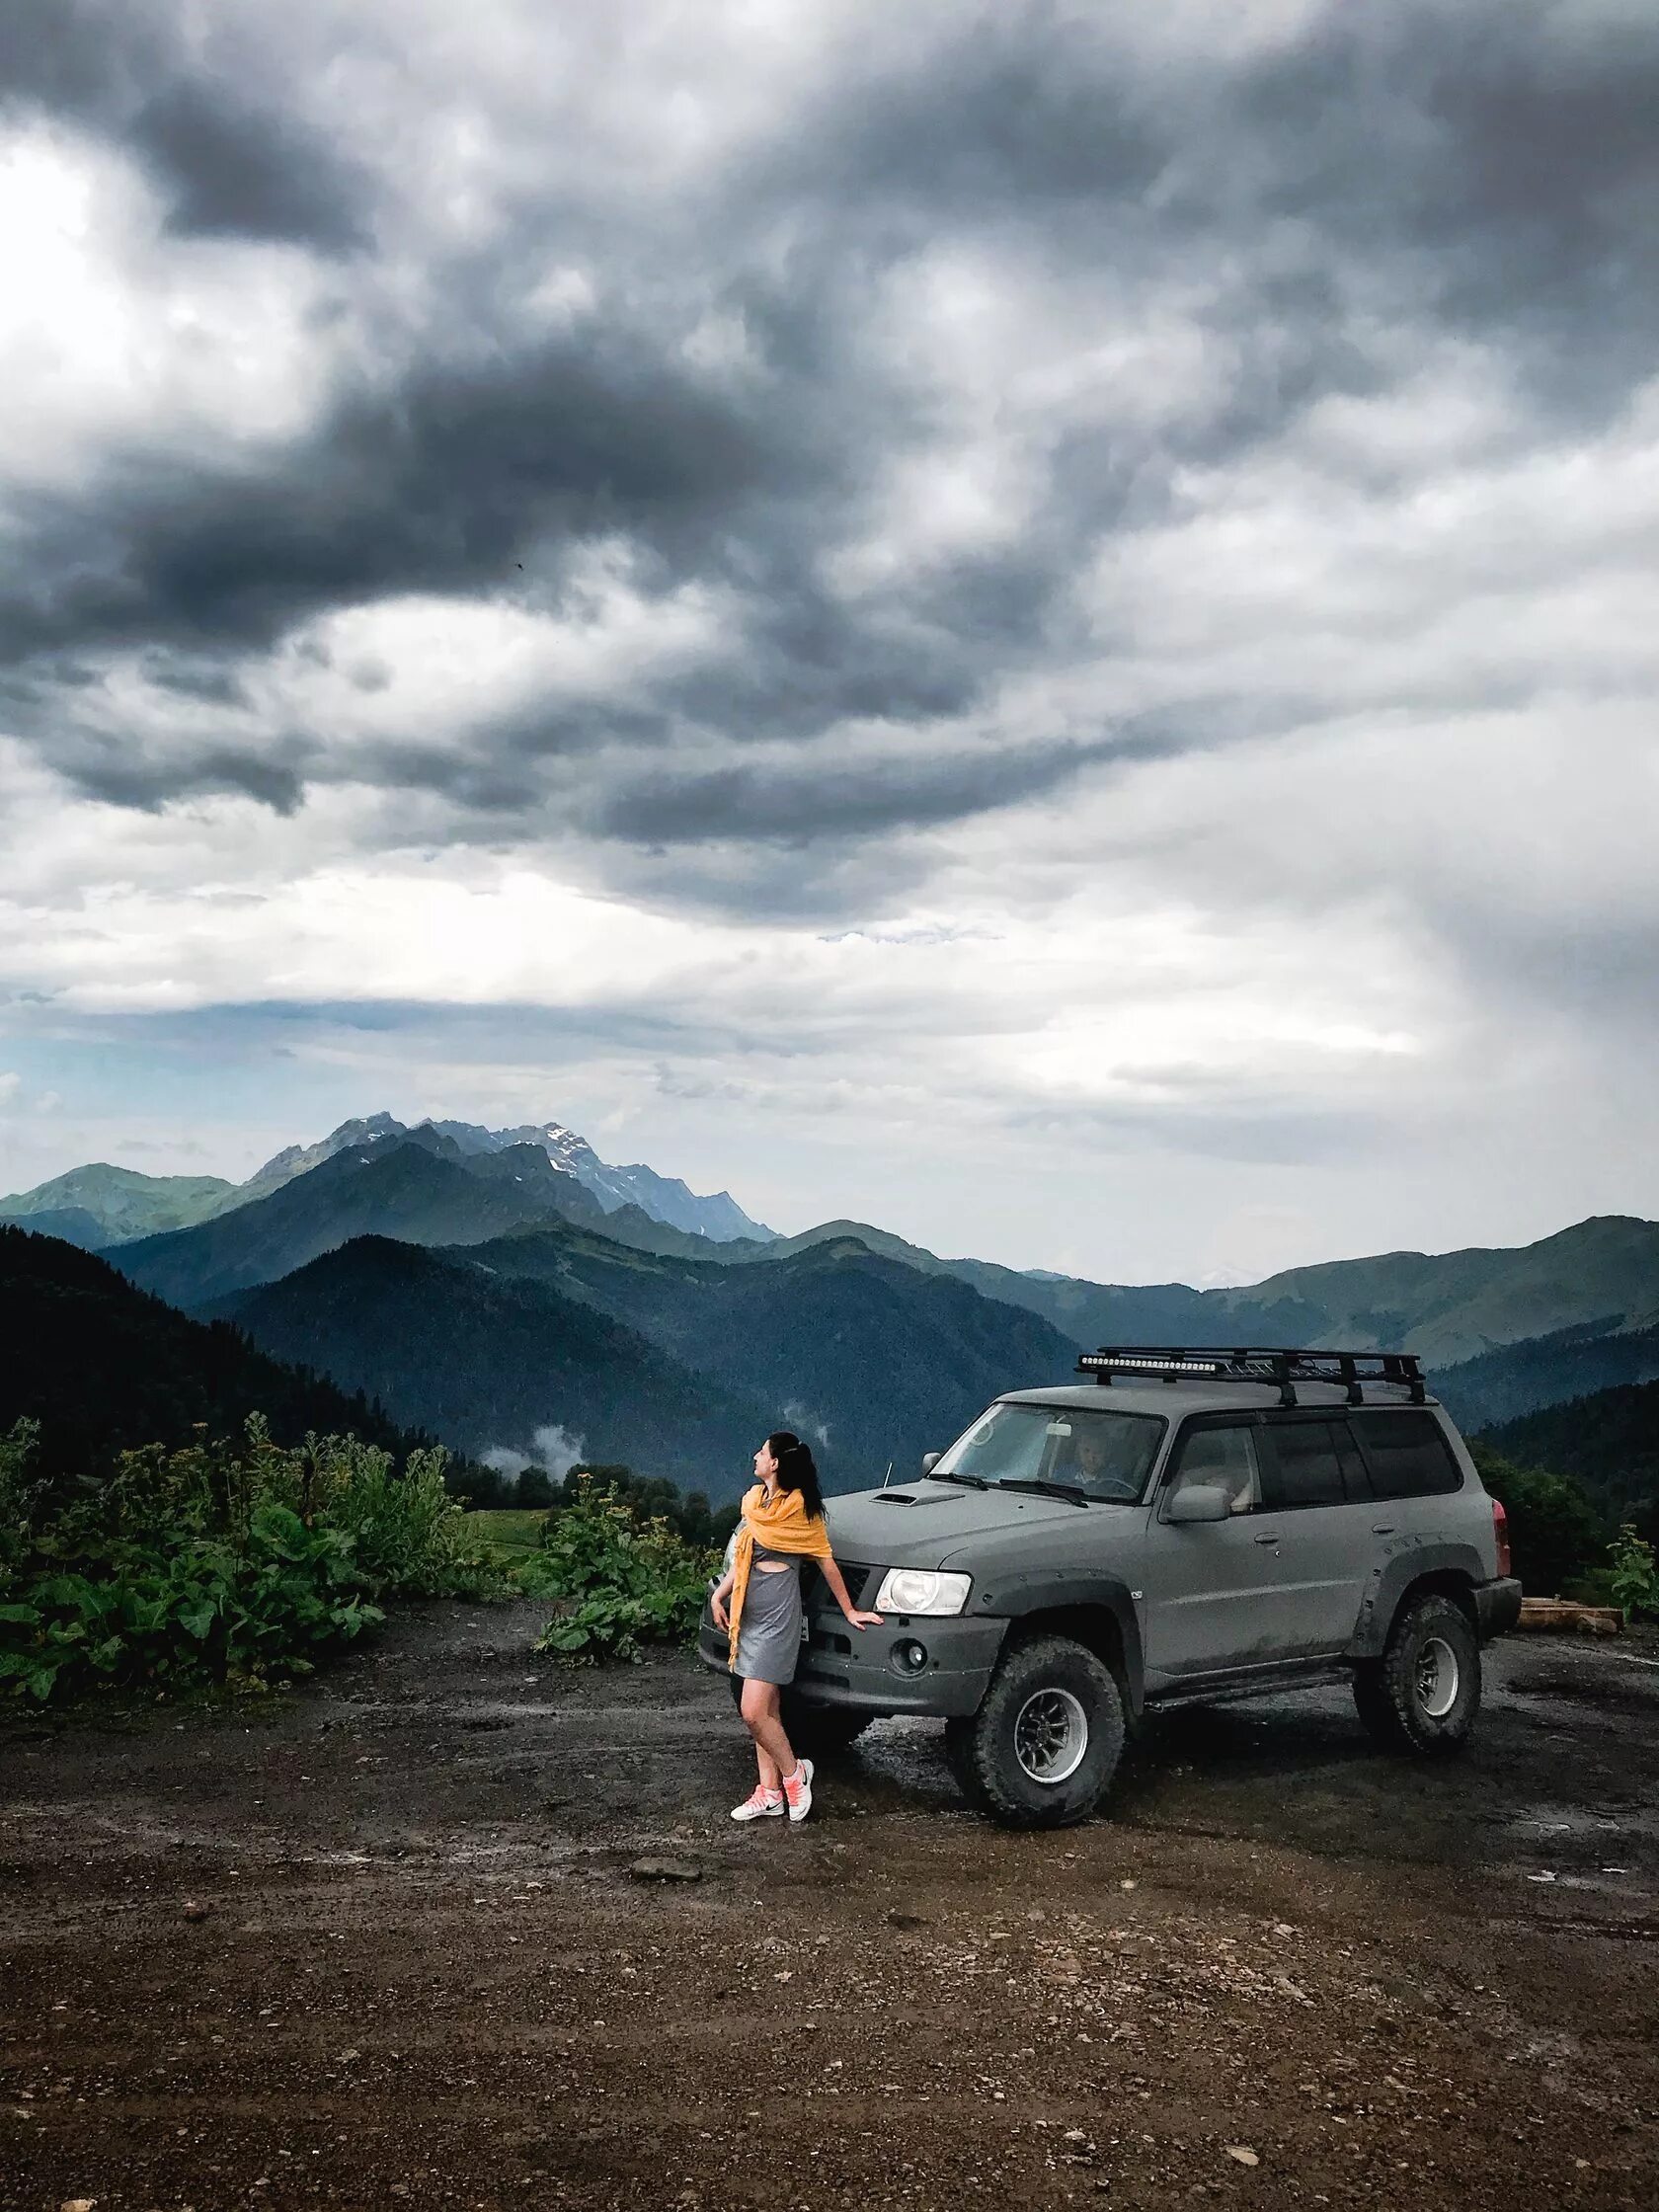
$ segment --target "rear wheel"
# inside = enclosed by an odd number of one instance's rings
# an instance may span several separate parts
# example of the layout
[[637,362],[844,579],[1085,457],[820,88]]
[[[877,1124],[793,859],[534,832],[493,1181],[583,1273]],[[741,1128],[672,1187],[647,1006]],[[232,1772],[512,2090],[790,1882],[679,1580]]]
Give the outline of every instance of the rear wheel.
[[1361,1718],[1371,1733],[1389,1748],[1425,1755],[1445,1755],[1466,1743],[1478,1711],[1482,1686],[1480,1644],[1466,1614],[1452,1598],[1430,1593],[1407,1603],[1396,1616],[1382,1658],[1361,1663],[1355,1673],[1354,1696]]
[[971,1718],[946,1723],[946,1756],[954,1777],[972,1806],[1003,1826],[1019,1828],[1062,1827],[1082,1820],[1094,1809],[1113,1778],[1123,1751],[1126,1729],[1122,1696],[1110,1669],[1089,1649],[1064,1636],[1043,1636],[1015,1646],[1001,1660],[980,1708]]

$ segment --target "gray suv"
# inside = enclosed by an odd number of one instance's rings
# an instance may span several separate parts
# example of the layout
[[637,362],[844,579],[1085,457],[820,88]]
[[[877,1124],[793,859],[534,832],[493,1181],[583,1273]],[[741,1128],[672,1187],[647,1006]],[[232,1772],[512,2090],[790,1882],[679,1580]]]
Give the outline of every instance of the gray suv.
[[[1078,1361],[1087,1382],[1003,1394],[945,1453],[925,1458],[920,1480],[830,1500],[830,1539],[854,1602],[886,1616],[883,1628],[851,1631],[813,1571],[807,1573],[803,1654],[783,1710],[792,1737],[808,1750],[844,1746],[875,1717],[914,1713],[943,1719],[948,1763],[970,1803],[1009,1827],[1060,1827],[1086,1817],[1110,1785],[1128,1735],[1147,1712],[1177,1703],[1274,1692],[1346,1675],[1365,1725],[1386,1745],[1427,1755],[1450,1752],[1468,1737],[1480,1702],[1482,1642],[1515,1624],[1522,1593],[1510,1570],[1503,1506],[1485,1492],[1462,1440],[1408,1354],[1107,1347]],[[698,1648],[707,1664],[725,1669],[727,1644],[706,1609]]]

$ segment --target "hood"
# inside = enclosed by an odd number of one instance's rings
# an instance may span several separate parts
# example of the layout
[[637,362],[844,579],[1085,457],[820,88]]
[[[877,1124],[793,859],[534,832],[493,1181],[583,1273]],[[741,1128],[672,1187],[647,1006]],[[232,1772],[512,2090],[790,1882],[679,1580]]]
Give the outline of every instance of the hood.
[[[1085,1518],[1082,1510],[1062,1500],[1021,1492],[980,1491],[956,1484],[922,1480],[827,1499],[828,1525],[835,1553],[867,1565],[940,1567],[953,1551],[983,1536],[1050,1529],[1060,1522],[1073,1529]],[[1126,1514],[1125,1507],[1095,1504],[1085,1510],[1097,1537],[1104,1519]]]

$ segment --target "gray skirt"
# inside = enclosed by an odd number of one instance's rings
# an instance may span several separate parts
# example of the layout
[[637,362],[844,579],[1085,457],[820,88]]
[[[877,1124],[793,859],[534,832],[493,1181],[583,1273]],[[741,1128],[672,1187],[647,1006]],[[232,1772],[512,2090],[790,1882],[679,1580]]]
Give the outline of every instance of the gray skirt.
[[740,1677],[781,1686],[793,1681],[799,1655],[803,1614],[798,1560],[792,1559],[784,1571],[765,1571],[757,1560],[751,1564],[739,1622],[739,1635],[734,1672]]

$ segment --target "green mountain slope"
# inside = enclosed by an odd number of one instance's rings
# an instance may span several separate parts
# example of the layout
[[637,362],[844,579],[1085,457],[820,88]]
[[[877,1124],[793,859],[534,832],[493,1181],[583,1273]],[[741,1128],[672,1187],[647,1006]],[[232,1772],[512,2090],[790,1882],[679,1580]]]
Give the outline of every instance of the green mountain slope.
[[177,1447],[190,1441],[198,1422],[215,1435],[233,1434],[252,1411],[266,1414],[276,1442],[298,1442],[308,1430],[354,1433],[403,1454],[418,1440],[396,1429],[380,1411],[319,1379],[268,1358],[228,1324],[197,1322],[130,1285],[106,1261],[63,1242],[17,1228],[0,1228],[0,1431],[26,1416],[41,1423],[41,1464],[46,1473],[102,1473],[119,1449],[157,1442]]
[[1471,1358],[1496,1346],[1596,1322],[1600,1333],[1659,1324],[1659,1224],[1628,1217],[1595,1217],[1526,1247],[1476,1248],[1436,1255],[1404,1252],[1290,1270],[1242,1292],[1207,1295],[1258,1304],[1282,1300],[1319,1313],[1324,1321],[1317,1341],[1368,1347],[1403,1342],[1437,1367]]
[[788,1425],[812,1439],[829,1482],[843,1489],[881,1479],[889,1460],[907,1474],[923,1451],[947,1445],[992,1397],[1007,1388],[1074,1379],[1075,1346],[1034,1313],[988,1298],[949,1276],[925,1275],[848,1238],[807,1246],[781,1259],[733,1265],[621,1250],[600,1236],[566,1229],[515,1234],[475,1248],[469,1256],[505,1276],[543,1282],[627,1323],[683,1362],[765,1409],[767,1427]]
[[1617,1386],[1659,1379],[1659,1327],[1608,1333],[1592,1323],[1508,1345],[1468,1361],[1430,1371],[1432,1384],[1465,1432],[1510,1422],[1536,1410]]
[[66,1172],[28,1191],[0,1199],[0,1218],[32,1223],[36,1217],[65,1213],[88,1216],[103,1232],[104,1243],[186,1227],[212,1215],[237,1188],[221,1177],[153,1176],[104,1163],[92,1163]]
[[266,1196],[192,1228],[122,1246],[119,1265],[133,1281],[189,1310],[204,1307],[243,1288],[283,1277],[322,1253],[360,1235],[385,1235],[420,1244],[475,1243],[528,1222],[556,1221],[556,1207],[572,1207],[580,1219],[600,1211],[588,1192],[528,1146],[494,1155],[483,1172],[420,1142],[404,1140],[342,1150]]
[[1402,1252],[1288,1270],[1253,1286],[1202,1292],[1179,1284],[1122,1286],[1011,1270],[976,1260],[944,1259],[868,1224],[834,1222],[764,1249],[767,1259],[855,1236],[877,1251],[925,1273],[950,1275],[989,1296],[1036,1311],[1074,1343],[1277,1343],[1414,1350],[1440,1368],[1511,1343],[1592,1325],[1599,1334],[1659,1324],[1659,1224],[1623,1216],[1586,1221],[1530,1246],[1427,1254]]
[[84,1208],[48,1208],[20,1215],[9,1214],[0,1207],[0,1224],[26,1228],[39,1235],[49,1236],[94,1253],[109,1248],[114,1240],[104,1224]]
[[1614,1522],[1628,1518],[1652,1527],[1659,1524],[1659,1380],[1607,1389],[1543,1409],[1488,1430],[1484,1440],[1515,1463],[1540,1466],[1575,1477]]
[[362,1237],[234,1301],[237,1321],[260,1346],[289,1361],[325,1364],[338,1382],[372,1393],[397,1414],[476,1457],[498,1448],[535,1458],[537,1431],[559,1428],[592,1460],[618,1462],[730,1500],[748,1484],[752,1451],[771,1424],[763,1409],[682,1363],[639,1332],[534,1276],[505,1276],[470,1249],[434,1251],[380,1236]]

